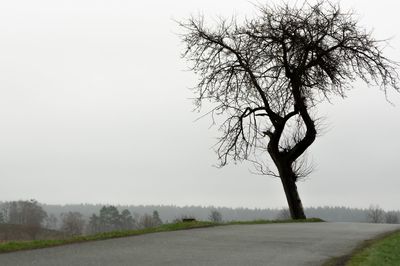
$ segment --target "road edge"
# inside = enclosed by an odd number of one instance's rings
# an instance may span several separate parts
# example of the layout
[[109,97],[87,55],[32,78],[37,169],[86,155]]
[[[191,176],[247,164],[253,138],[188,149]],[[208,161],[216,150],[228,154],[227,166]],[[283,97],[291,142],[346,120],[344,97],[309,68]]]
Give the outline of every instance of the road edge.
[[349,252],[343,255],[335,257],[333,257],[323,263],[322,266],[345,266],[350,260],[353,256],[380,241],[390,236],[399,232],[400,232],[400,229],[397,229],[389,231],[382,233],[381,233],[372,238],[365,240],[364,240],[357,244],[358,245]]

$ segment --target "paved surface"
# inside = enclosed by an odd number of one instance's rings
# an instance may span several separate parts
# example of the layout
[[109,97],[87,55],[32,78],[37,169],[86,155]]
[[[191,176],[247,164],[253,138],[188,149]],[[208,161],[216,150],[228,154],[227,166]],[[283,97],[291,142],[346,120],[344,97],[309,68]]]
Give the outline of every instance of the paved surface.
[[0,255],[0,265],[38,265],[43,266],[72,265],[76,266],[83,265],[87,266],[94,265],[98,266],[125,265],[254,265],[320,265],[324,261],[334,256],[344,255],[362,241],[391,230],[400,229],[400,225],[337,223],[309,223],[305,224],[238,225],[160,233],[116,239],[63,246],[52,248],[3,254]]

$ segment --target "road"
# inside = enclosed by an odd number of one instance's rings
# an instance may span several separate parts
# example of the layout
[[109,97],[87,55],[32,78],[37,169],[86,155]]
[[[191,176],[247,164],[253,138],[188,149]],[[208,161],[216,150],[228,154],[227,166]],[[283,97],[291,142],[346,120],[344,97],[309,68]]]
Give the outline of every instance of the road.
[[324,261],[332,257],[346,254],[362,241],[373,237],[384,232],[400,229],[400,225],[341,223],[293,223],[291,224],[237,225],[159,233],[116,239],[75,244],[51,248],[10,253],[0,255],[0,265],[22,265],[54,266],[63,265],[85,266],[138,265],[253,265],[320,265]]

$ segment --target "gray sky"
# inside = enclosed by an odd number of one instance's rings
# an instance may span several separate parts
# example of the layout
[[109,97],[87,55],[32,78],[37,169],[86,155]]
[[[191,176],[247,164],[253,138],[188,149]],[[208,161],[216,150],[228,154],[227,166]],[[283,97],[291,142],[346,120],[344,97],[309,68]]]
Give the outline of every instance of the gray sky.
[[[191,14],[203,13],[210,18],[235,14],[252,16],[255,10],[249,1],[231,0],[142,1],[112,0],[36,0],[0,1],[0,181],[0,200],[10,200],[34,198],[44,203],[81,203],[207,205],[260,208],[285,206],[286,202],[280,181],[275,178],[252,175],[247,165],[231,165],[223,169],[213,167],[216,157],[212,149],[217,134],[215,129],[209,129],[210,119],[206,118],[194,123],[199,114],[192,112],[191,92],[187,89],[196,84],[196,77],[186,70],[188,65],[179,57],[183,47],[177,35],[179,29],[173,19],[185,19]],[[317,170],[304,182],[298,183],[304,206],[336,205],[366,207],[373,203],[387,209],[400,209],[400,178],[397,164],[400,147],[400,94],[390,94],[394,106],[387,103],[383,94],[376,88],[357,83],[346,100],[336,99],[333,104],[321,104],[319,114],[325,117],[325,131],[309,151]],[[359,13],[362,24],[373,29],[378,38],[393,37],[386,55],[400,62],[400,31],[397,24],[400,2],[391,0],[371,1],[341,0],[343,7],[353,8]]]

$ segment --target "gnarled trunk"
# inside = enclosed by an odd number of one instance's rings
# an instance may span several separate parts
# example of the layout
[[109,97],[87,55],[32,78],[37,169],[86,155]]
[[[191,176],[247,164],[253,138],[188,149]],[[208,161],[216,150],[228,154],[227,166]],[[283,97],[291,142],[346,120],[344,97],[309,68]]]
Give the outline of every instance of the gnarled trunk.
[[301,200],[298,192],[296,183],[297,177],[295,173],[292,168],[292,163],[285,157],[280,154],[277,148],[275,149],[271,147],[276,146],[276,139],[272,138],[269,144],[270,144],[269,149],[269,153],[273,160],[278,170],[279,176],[281,180],[284,190],[288,204],[289,209],[292,219],[304,219],[306,218]]
[[292,219],[304,219],[306,218],[303,207],[297,188],[296,181],[296,177],[290,165],[286,164],[282,164],[278,169],[279,169],[280,178],[284,189],[289,208]]
[[[290,212],[292,219],[304,219],[306,218],[303,207],[297,188],[296,182],[297,178],[296,174],[293,170],[292,166],[293,160],[291,156],[291,152],[283,152],[279,151],[279,140],[282,134],[285,124],[278,124],[274,133],[270,133],[270,140],[268,146],[268,151],[272,159],[278,170],[279,175],[284,189]],[[297,159],[299,155],[296,155],[295,159]],[[299,152],[300,155],[303,152]]]

